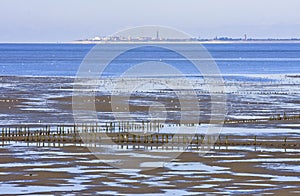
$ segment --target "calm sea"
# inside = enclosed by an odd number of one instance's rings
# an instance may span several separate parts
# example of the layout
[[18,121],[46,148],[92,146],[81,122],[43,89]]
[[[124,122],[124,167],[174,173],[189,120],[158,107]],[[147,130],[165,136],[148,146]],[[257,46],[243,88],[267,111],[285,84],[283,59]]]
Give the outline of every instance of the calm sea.
[[[5,76],[9,75],[18,76],[30,75],[31,76],[75,76],[80,65],[85,56],[92,49],[94,45],[80,44],[0,44],[0,75]],[[241,75],[248,74],[291,74],[300,73],[300,44],[209,44],[205,46],[216,62],[222,74],[237,74]],[[169,56],[165,53],[154,48],[144,49],[133,51],[132,56],[136,56],[140,58],[148,58],[145,60],[151,60],[151,58],[163,58],[167,56],[170,61],[183,69],[188,69],[184,62],[179,58],[175,56]],[[122,59],[114,62],[113,68],[108,70],[108,75],[112,74],[129,61],[135,61],[132,59],[126,59]],[[118,45],[108,45],[108,49],[118,48]],[[186,70],[187,72],[192,73],[192,70]],[[182,47],[186,47],[184,44]]]

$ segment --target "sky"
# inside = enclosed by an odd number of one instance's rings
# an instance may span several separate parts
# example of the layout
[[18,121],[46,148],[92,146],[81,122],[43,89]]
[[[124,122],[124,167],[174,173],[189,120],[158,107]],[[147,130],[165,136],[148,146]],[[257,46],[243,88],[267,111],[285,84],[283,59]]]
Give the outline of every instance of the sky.
[[230,37],[239,38],[247,34],[248,37],[255,38],[300,38],[300,0],[0,0],[0,42],[65,42],[105,35],[109,35],[126,28],[145,25],[159,25],[172,27],[185,32],[195,37],[205,38],[224,37]]

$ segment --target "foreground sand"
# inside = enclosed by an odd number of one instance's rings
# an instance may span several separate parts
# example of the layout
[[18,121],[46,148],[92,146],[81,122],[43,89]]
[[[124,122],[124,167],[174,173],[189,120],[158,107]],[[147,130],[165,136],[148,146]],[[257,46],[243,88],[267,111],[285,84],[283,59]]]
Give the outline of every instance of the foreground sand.
[[194,194],[247,194],[273,193],[282,195],[299,194],[300,187],[299,168],[300,156],[299,149],[292,149],[255,147],[216,147],[204,156],[200,156],[196,151],[187,151],[169,163],[165,163],[164,167],[146,171],[135,169],[121,169],[112,167],[106,160],[100,160],[96,157],[82,144],[63,143],[59,144],[45,143],[43,147],[36,143],[10,142],[5,142],[0,148],[1,160],[0,164],[1,194],[8,194],[65,194],[69,193],[78,194],[101,194],[105,195],[140,194],[152,193],[152,195],[161,194],[189,195]]

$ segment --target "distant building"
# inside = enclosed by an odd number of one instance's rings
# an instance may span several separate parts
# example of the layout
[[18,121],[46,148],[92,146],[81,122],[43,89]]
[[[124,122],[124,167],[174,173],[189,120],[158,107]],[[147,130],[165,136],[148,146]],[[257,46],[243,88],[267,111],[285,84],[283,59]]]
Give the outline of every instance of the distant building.
[[101,39],[101,38],[97,36],[92,39],[94,41],[100,41]]

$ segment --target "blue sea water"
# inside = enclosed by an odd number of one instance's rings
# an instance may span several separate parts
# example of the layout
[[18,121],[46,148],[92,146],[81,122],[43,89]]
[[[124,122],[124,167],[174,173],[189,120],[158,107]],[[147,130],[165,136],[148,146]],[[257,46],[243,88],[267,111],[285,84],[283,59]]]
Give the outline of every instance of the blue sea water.
[[[78,69],[84,58],[95,45],[89,44],[0,44],[0,75],[5,76],[9,75],[18,76],[65,76],[72,77],[76,76]],[[216,62],[222,74],[226,75],[231,74],[243,75],[252,74],[296,74],[300,73],[300,44],[209,44],[204,45]],[[159,59],[163,59],[167,58],[166,63],[174,64],[187,73],[193,74],[193,70],[187,66],[187,62],[182,60],[179,56],[173,55],[169,52],[160,50],[154,47],[146,47],[135,50],[130,54],[112,62],[110,69],[106,69],[108,75],[112,75],[118,71],[122,72],[125,68],[121,67],[129,63],[138,63],[142,58],[146,61],[153,60],[153,58]],[[119,48],[118,44],[104,46],[110,49]],[[186,47],[184,44],[182,47]]]

